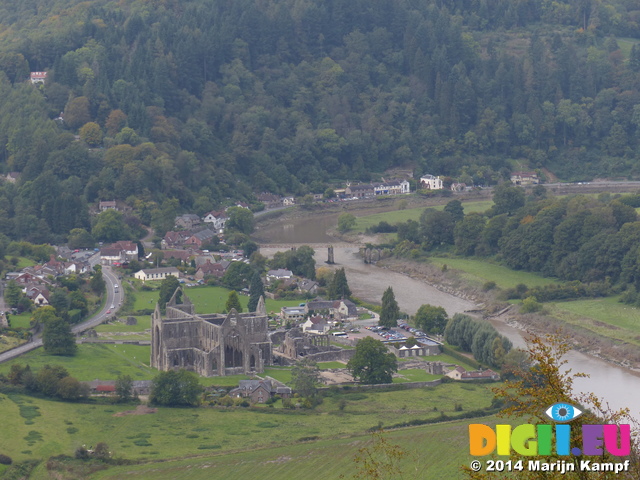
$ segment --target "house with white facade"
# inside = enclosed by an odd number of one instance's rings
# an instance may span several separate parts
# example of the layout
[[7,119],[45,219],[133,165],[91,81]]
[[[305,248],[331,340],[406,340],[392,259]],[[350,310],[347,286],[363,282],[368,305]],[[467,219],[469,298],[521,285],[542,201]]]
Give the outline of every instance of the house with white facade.
[[225,228],[226,222],[228,218],[227,214],[223,211],[212,211],[207,213],[203,219],[203,222],[212,224],[217,232],[221,232]]
[[150,280],[152,281],[163,280],[169,276],[173,276],[179,278],[180,271],[175,267],[162,267],[164,268],[144,269],[139,271],[134,274],[134,277],[144,282]]
[[438,177],[428,174],[420,177],[420,184],[421,188],[431,190],[439,190],[443,189],[443,180],[439,175]]

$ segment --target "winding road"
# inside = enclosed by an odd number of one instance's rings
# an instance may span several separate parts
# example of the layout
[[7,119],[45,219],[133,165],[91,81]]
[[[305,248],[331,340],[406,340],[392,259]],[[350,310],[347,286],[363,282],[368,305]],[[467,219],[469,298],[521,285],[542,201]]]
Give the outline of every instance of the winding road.
[[[116,290],[116,285],[119,285],[119,279],[109,266],[103,266],[102,271],[105,282],[106,294],[106,300],[101,310],[83,322],[72,327],[72,333],[77,334],[94,327],[102,323],[119,309],[124,298],[124,294],[121,287]],[[0,363],[10,360],[18,356],[42,346],[42,338],[37,334],[31,341],[0,354]],[[97,252],[89,261],[93,267],[99,262],[100,256]],[[114,308],[111,308],[112,304]]]

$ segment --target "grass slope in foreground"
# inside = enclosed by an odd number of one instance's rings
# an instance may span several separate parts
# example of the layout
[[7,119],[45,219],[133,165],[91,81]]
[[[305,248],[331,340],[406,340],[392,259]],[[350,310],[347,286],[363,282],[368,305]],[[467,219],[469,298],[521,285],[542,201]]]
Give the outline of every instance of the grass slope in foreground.
[[[454,418],[459,414],[489,407],[493,397],[489,385],[472,385],[451,383],[432,388],[375,392],[337,391],[314,410],[284,410],[279,401],[273,409],[266,406],[251,408],[159,408],[156,414],[113,416],[117,413],[134,409],[134,405],[100,405],[67,403],[18,395],[0,395],[0,417],[4,419],[3,429],[5,435],[0,436],[0,451],[18,461],[34,458],[42,459],[61,454],[73,455],[78,445],[94,445],[101,441],[107,443],[115,456],[132,459],[164,459],[220,452],[221,453],[289,445],[310,437],[324,440],[363,434],[377,425],[390,426],[416,420],[438,419],[442,413]],[[456,405],[460,405],[461,411],[456,411]]]
[[[103,480],[113,480],[125,478],[132,480],[208,480],[215,478],[242,480],[253,477],[259,471],[261,480],[305,480],[351,478],[356,472],[355,456],[360,448],[369,446],[372,438],[368,435],[352,437],[306,443],[295,443],[289,446],[254,450],[247,452],[202,457],[142,465],[118,467],[97,473],[91,478]],[[460,466],[467,465],[472,458],[468,454],[468,425],[476,420],[464,420],[385,432],[385,438],[392,444],[398,445],[408,454],[400,464],[404,474],[402,478],[440,480],[454,480],[467,478],[461,473]],[[504,418],[499,420],[494,417],[484,417],[476,422],[491,425],[504,422]]]

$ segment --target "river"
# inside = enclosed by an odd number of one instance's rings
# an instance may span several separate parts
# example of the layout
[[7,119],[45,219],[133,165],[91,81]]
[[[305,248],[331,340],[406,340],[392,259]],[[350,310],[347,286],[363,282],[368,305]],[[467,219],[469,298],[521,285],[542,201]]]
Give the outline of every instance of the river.
[[[451,315],[473,309],[475,305],[471,302],[440,291],[432,286],[403,274],[363,263],[362,259],[357,256],[358,248],[354,246],[336,246],[333,251],[337,268],[344,267],[351,289],[355,296],[369,302],[379,303],[385,289],[391,286],[402,311],[413,315],[422,304],[441,306]],[[575,378],[573,389],[577,392],[592,392],[607,403],[612,409],[629,408],[633,417],[640,422],[640,375],[630,370],[616,366],[602,360],[572,350],[564,357],[567,361],[566,367],[574,373],[586,373],[589,378]],[[310,218],[304,218],[285,220],[279,225],[274,225],[258,231],[254,238],[261,243],[286,244],[297,244],[327,242],[335,240],[326,233],[327,228],[334,227],[337,218],[336,214],[323,216],[317,214]],[[521,331],[499,321],[493,322],[497,330],[511,340],[514,345],[521,348],[526,346]],[[327,260],[327,249],[316,249],[316,261],[319,266]],[[261,252],[269,257],[282,248],[261,248]]]

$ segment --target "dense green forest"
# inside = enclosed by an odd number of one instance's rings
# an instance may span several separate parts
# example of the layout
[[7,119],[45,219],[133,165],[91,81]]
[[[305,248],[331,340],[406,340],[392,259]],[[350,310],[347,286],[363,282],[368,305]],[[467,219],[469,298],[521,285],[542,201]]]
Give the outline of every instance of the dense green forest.
[[[299,195],[323,191],[335,181],[368,180],[394,166],[410,167],[418,174],[446,175],[471,184],[496,184],[517,168],[545,169],[568,181],[601,176],[640,176],[637,150],[640,134],[640,6],[631,0],[207,0],[63,0],[0,0],[0,171],[21,173],[18,183],[0,185],[0,231],[9,236],[39,243],[65,240],[71,228],[91,228],[87,205],[114,198],[126,201],[134,210],[124,220],[134,232],[140,223],[170,226],[176,212],[189,211],[201,214],[237,199],[252,202],[261,191]],[[29,71],[48,71],[44,87],[29,84]]]
[[623,300],[632,303],[640,300],[637,294],[640,290],[640,224],[636,210],[640,205],[640,194],[620,195],[601,194],[597,197],[581,195],[547,198],[544,187],[538,186],[528,198],[521,187],[502,184],[494,189],[494,206],[483,214],[475,213],[464,215],[459,200],[453,200],[441,211],[426,208],[418,221],[411,220],[397,225],[398,241],[393,252],[400,256],[418,257],[428,252],[452,252],[464,256],[491,257],[516,270],[527,270],[570,282],[563,286],[543,287],[527,291],[526,285],[510,293],[515,297],[534,294],[541,301],[588,296],[602,296],[612,293],[626,291]]

